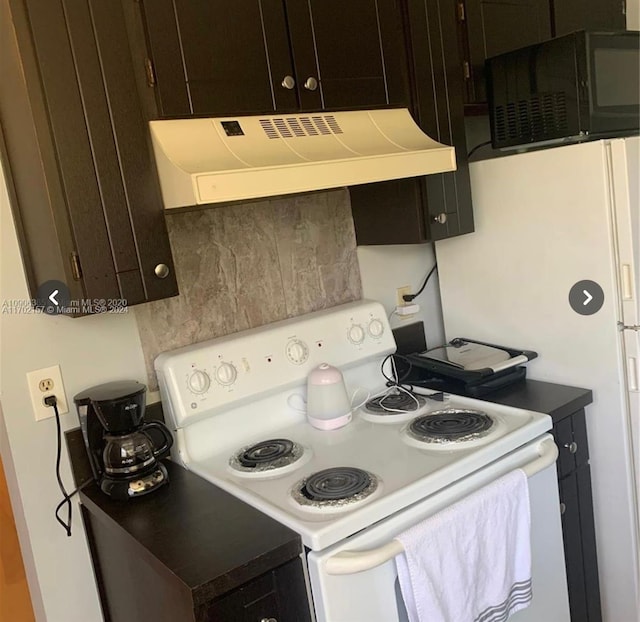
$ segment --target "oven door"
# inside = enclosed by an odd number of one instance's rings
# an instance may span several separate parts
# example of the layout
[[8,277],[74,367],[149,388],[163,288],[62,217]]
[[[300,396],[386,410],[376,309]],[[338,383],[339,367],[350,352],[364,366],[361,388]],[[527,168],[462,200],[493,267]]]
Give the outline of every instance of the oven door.
[[404,622],[408,620],[400,591],[394,557],[394,537],[408,528],[516,468],[523,468],[528,475],[531,512],[531,533],[533,600],[529,607],[513,615],[510,619],[516,622],[570,622],[555,460],[557,453],[551,435],[544,435],[535,441],[503,457],[464,479],[325,550],[310,552],[307,557],[310,581],[317,622]]

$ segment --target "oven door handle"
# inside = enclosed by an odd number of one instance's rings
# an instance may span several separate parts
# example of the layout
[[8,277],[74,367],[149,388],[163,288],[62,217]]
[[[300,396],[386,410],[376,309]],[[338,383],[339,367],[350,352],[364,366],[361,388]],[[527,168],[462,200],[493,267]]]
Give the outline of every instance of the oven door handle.
[[[344,551],[336,554],[326,560],[325,565],[325,571],[330,575],[344,575],[358,573],[372,569],[383,564],[404,552],[402,543],[398,539],[394,539],[389,542],[377,548],[364,551]],[[521,468],[529,478],[542,471],[554,464],[558,456],[558,449],[552,437],[547,437],[538,444],[537,449],[538,457]]]

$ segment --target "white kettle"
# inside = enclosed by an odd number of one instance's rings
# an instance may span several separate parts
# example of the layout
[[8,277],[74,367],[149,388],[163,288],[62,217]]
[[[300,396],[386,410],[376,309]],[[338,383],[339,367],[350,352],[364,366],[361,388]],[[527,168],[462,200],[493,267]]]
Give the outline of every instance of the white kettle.
[[322,363],[311,371],[307,378],[307,417],[310,424],[315,427],[322,430],[330,430],[342,427],[349,423],[352,418],[352,410],[351,401],[347,392],[343,377],[340,370],[326,363]]

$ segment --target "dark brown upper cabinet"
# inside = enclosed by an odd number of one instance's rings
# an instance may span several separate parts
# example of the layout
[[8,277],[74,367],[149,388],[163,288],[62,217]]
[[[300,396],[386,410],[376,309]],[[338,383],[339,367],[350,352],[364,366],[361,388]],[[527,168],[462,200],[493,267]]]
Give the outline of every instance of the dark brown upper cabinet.
[[142,7],[149,52],[148,67],[157,91],[158,114],[162,117],[207,116],[366,108],[403,104],[406,100],[406,80],[404,52],[399,12],[395,0],[238,0],[232,3],[225,0],[143,0]]
[[486,102],[486,90],[484,80],[484,62],[486,58],[548,39],[551,35],[551,25],[549,0],[466,0],[466,21],[468,37],[469,62],[467,85],[469,102]]
[[31,296],[45,281],[58,280],[67,283],[73,299],[105,300],[124,299],[131,305],[176,295],[177,287],[155,167],[148,144],[148,133],[139,102],[121,4],[99,0],[2,0],[0,20],[0,123],[2,127],[2,160]]
[[447,0],[405,0],[401,3],[406,49],[406,59],[410,84],[409,107],[416,122],[431,138],[455,147],[457,168],[455,172],[352,187],[350,193],[357,240],[358,245],[423,243],[472,232],[474,227],[464,125],[463,79],[460,71],[461,59],[456,37],[456,6]]
[[486,113],[486,94],[484,70],[484,59],[578,30],[625,30],[625,0],[457,0],[458,36],[462,59],[461,71],[465,82],[464,94],[468,112]]
[[626,0],[555,0],[551,2],[552,12],[552,25],[554,36],[559,36],[579,30],[626,30]]

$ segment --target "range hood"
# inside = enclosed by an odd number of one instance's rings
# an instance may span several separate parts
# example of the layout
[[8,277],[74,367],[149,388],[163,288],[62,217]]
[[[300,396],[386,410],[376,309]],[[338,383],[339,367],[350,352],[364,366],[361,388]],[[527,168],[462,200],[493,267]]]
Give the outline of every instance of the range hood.
[[454,148],[439,143],[425,135],[415,123],[407,109],[374,110],[292,115],[272,115],[151,121],[150,128],[164,202],[167,209],[252,199],[347,186],[452,171],[456,169]]

